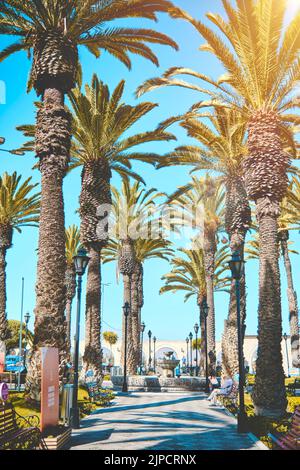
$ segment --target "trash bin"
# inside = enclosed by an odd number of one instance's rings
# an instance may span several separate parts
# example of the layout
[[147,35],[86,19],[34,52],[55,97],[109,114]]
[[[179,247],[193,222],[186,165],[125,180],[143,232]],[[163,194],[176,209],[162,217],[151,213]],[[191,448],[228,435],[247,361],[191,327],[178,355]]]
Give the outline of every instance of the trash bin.
[[73,384],[66,384],[63,386],[62,397],[62,401],[60,417],[63,422],[64,425],[69,426],[70,426],[71,420],[72,398],[73,396]]

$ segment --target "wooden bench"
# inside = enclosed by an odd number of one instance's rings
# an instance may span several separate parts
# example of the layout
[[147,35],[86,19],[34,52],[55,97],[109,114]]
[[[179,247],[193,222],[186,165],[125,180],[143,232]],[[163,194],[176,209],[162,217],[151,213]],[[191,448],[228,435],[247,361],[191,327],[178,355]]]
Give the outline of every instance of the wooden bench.
[[39,418],[36,416],[29,416],[25,418],[18,414],[11,403],[0,403],[0,450],[18,450],[41,449],[47,449],[46,445],[43,439],[39,427]]
[[284,434],[276,432],[267,434],[280,450],[300,450],[300,405],[295,410],[295,411],[291,419],[291,425],[289,430]]

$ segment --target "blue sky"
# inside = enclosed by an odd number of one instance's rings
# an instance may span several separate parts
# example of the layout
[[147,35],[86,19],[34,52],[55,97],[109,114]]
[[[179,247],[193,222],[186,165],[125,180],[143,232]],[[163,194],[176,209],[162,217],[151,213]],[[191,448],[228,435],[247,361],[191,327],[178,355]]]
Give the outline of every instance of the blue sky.
[[[168,68],[174,66],[186,66],[216,77],[222,73],[222,68],[210,54],[197,50],[203,41],[197,32],[186,22],[171,19],[165,15],[160,15],[158,25],[146,20],[137,20],[130,22],[139,27],[153,27],[173,37],[180,46],[180,51],[176,52],[167,47],[158,46],[154,47],[159,57],[160,64],[159,68],[139,57],[132,56],[133,66],[131,72],[106,53],[98,60],[81,49],[80,56],[84,73],[84,82],[89,82],[94,72],[113,89],[121,79],[126,79],[126,89],[124,99],[130,104],[140,101],[152,101],[160,105],[131,130],[137,132],[153,129],[162,120],[185,111],[194,102],[199,100],[199,95],[192,91],[172,87],[155,91],[136,101],[134,94],[135,89],[145,80],[159,75]],[[160,260],[147,261],[144,267],[145,277],[145,304],[143,310],[143,319],[158,339],[184,339],[198,319],[197,307],[194,297],[184,304],[182,293],[158,295],[162,283],[161,276],[170,270],[168,263]],[[26,86],[30,65],[25,53],[19,53],[0,64],[0,80],[6,84],[6,103],[0,105],[0,135],[6,138],[5,148],[15,148],[23,142],[22,135],[15,130],[16,125],[34,122],[35,111],[34,109],[35,93],[26,94]],[[22,234],[14,233],[13,248],[9,250],[7,258],[7,310],[9,319],[18,319],[20,315],[21,293],[21,277],[25,277],[25,287],[24,310],[31,313],[30,327],[33,327],[33,312],[35,301],[36,252],[38,235],[37,229],[25,228]],[[103,330],[113,329],[120,334],[121,327],[122,283],[116,284],[116,266],[112,264],[104,267],[102,271],[104,287],[103,310]],[[170,168],[157,171],[144,164],[137,164],[134,168],[141,173],[149,186],[170,193],[179,186],[189,181],[189,172],[187,168]],[[247,282],[247,334],[255,334],[257,329],[258,265],[257,261],[249,261],[246,266]],[[65,178],[64,189],[66,216],[66,224],[79,223],[77,212],[80,187],[80,171],[76,170]],[[16,171],[26,177],[32,176],[33,181],[39,182],[40,176],[38,170],[32,170],[35,160],[34,155],[30,154],[23,157],[16,157],[0,152],[0,173]],[[175,0],[174,3],[205,21],[204,14],[208,11],[221,11],[221,0],[200,1],[194,0]],[[172,130],[178,138],[177,142],[144,145],[144,150],[164,153],[179,145],[190,142],[181,128],[173,126]],[[220,339],[228,307],[228,294],[216,293],[216,326],[217,338]],[[282,285],[283,328],[288,333],[288,317],[285,274],[281,265]],[[297,288],[300,271],[298,256],[292,255],[295,284]],[[299,5],[298,0],[290,0],[290,17]],[[294,248],[300,250],[298,231],[290,236],[295,241]],[[9,38],[0,37],[0,49],[9,44]],[[114,175],[113,184],[120,186],[120,180]]]

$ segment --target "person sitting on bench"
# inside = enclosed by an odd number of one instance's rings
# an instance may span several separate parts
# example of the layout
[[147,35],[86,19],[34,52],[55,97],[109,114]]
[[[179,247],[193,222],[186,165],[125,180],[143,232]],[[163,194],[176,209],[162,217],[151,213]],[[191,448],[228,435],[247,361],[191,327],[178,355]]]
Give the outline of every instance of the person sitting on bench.
[[221,387],[220,389],[214,389],[208,398],[208,399],[211,403],[210,406],[216,406],[218,397],[218,395],[228,395],[231,391],[233,385],[233,381],[229,376],[225,376],[222,382]]

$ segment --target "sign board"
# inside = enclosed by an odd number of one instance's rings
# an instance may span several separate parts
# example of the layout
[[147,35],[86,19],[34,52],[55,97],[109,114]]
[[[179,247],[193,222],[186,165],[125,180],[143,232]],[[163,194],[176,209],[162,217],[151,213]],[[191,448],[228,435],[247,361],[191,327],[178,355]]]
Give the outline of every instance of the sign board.
[[21,372],[25,370],[22,357],[18,355],[8,355],[6,356],[5,365],[5,370],[11,372]]
[[8,386],[6,383],[0,383],[0,400],[5,401],[7,401],[9,395],[9,391]]
[[57,425],[59,420],[59,356],[57,348],[45,347],[40,348],[41,358],[41,423],[40,427],[42,432],[48,428]]

